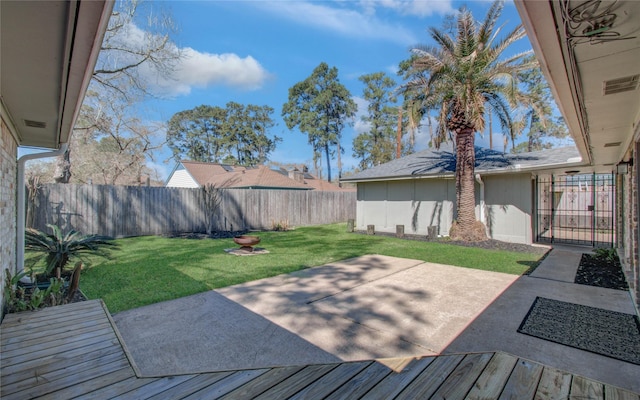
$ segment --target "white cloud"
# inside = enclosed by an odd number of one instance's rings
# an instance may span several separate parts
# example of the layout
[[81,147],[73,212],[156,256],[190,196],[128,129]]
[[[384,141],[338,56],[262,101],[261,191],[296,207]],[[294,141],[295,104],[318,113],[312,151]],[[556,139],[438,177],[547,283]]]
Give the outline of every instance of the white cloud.
[[356,104],[358,108],[356,115],[355,115],[353,138],[357,136],[362,133],[368,132],[370,129],[370,123],[362,120],[362,117],[367,114],[368,101],[360,97],[354,96],[352,98]]
[[156,85],[162,94],[172,96],[189,94],[194,87],[203,88],[214,85],[222,85],[247,90],[255,90],[261,88],[264,82],[268,79],[269,75],[259,62],[250,56],[242,57],[232,53],[219,54],[203,53],[190,48],[183,48],[184,57],[176,67],[171,79],[161,79],[157,81]]
[[388,8],[405,15],[413,15],[421,17],[427,17],[433,15],[443,15],[455,12],[455,10],[452,5],[452,0],[431,0],[427,1],[423,0],[361,0],[361,2],[367,9],[370,14],[375,7]]
[[[285,1],[283,2],[255,2],[255,6],[262,7],[264,11],[273,13],[306,26],[311,26],[347,36],[352,37],[380,39],[405,44],[414,44],[417,40],[410,31],[399,25],[392,25],[377,18],[370,12],[371,8],[367,7],[362,11],[341,7],[339,2],[330,2],[314,3],[302,1]],[[331,7],[329,4],[337,5]]]
[[[169,76],[161,73],[148,63],[142,63],[138,69],[139,74],[147,83],[156,95],[164,97],[172,97],[189,94],[194,87],[205,88],[214,85],[221,85],[246,90],[255,90],[261,88],[270,75],[255,58],[249,55],[244,57],[232,53],[216,54],[201,52],[189,47],[180,49],[183,56],[174,67],[173,73]],[[159,37],[131,23],[118,32],[118,35],[111,38],[113,44],[132,49],[144,48],[148,41],[162,41]],[[111,54],[104,54],[103,64],[110,65],[126,64],[128,62],[122,52]],[[168,43],[174,50],[178,50],[173,43]]]

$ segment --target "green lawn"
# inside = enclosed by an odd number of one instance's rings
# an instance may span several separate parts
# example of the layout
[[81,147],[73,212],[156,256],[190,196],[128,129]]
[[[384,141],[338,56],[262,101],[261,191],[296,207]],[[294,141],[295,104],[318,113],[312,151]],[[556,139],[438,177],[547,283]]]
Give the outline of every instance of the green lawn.
[[262,232],[257,234],[263,239],[260,245],[268,250],[270,254],[255,256],[236,256],[225,253],[223,249],[237,247],[232,239],[193,239],[154,237],[142,237],[119,239],[120,250],[114,251],[112,260],[93,259],[91,265],[83,271],[80,288],[91,299],[102,298],[113,313],[149,304],[181,297],[204,291],[294,271],[335,261],[368,254],[379,254],[514,274],[521,274],[537,263],[541,255],[488,250],[463,247],[446,244],[397,239],[389,237],[360,235],[346,232],[346,223],[310,227],[303,227],[287,232]]

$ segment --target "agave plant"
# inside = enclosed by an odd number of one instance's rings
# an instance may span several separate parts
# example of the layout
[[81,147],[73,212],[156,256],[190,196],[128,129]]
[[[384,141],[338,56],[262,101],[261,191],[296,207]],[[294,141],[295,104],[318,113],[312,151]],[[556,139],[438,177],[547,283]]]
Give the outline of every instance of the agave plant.
[[45,269],[44,274],[47,276],[54,276],[59,279],[65,267],[72,259],[77,258],[82,259],[82,255],[95,255],[107,258],[111,257],[108,248],[116,248],[117,246],[112,237],[97,235],[84,235],[77,231],[73,230],[63,235],[61,228],[55,225],[46,224],[52,231],[52,235],[32,228],[27,229],[25,235],[25,250],[40,254],[34,258],[34,263],[44,258],[45,264]]

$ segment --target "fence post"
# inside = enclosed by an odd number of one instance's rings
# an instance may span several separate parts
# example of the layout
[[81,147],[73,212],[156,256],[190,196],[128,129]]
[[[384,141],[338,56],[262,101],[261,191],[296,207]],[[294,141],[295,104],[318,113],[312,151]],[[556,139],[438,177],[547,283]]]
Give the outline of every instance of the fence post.
[[354,219],[348,219],[347,224],[347,232],[354,232]]
[[437,238],[437,226],[428,226],[427,228],[428,234],[427,239],[431,241],[436,240]]

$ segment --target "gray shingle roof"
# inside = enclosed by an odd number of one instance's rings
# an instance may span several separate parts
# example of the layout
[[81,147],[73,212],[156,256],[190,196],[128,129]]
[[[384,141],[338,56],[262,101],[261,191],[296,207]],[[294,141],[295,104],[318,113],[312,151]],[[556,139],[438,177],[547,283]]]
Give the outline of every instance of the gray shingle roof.
[[[405,177],[450,175],[455,173],[456,156],[453,150],[453,146],[449,144],[448,146],[442,146],[439,150],[429,149],[409,155],[363,171],[342,180],[349,181],[395,179]],[[581,161],[580,156],[576,148],[571,146],[517,154],[505,153],[485,148],[476,147],[476,157],[475,172],[480,173],[494,173],[510,171],[518,171],[524,169],[531,170],[547,168],[551,166],[557,166],[575,164]]]

